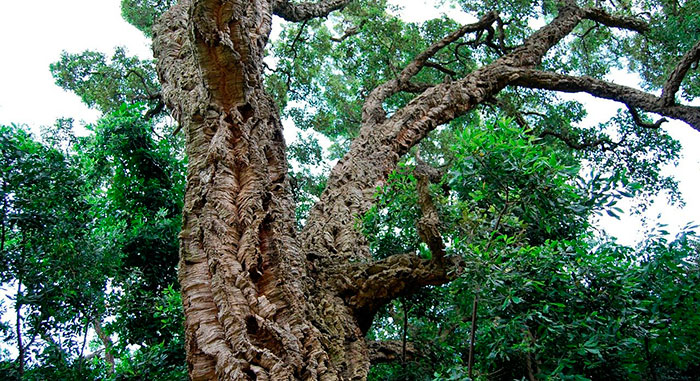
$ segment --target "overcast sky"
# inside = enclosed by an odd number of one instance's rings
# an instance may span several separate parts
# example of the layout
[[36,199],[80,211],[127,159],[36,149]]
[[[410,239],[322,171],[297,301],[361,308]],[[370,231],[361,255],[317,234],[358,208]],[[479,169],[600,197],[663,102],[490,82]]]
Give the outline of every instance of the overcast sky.
[[130,52],[145,57],[151,57],[149,42],[138,30],[121,19],[119,0],[49,0],[19,1],[1,0],[0,5],[0,51],[2,55],[0,62],[0,124],[19,123],[35,127],[42,125],[51,125],[58,117],[74,117],[78,122],[82,119],[93,121],[99,114],[82,105],[78,97],[55,86],[48,66],[59,59],[61,51],[76,53],[89,49],[104,52],[110,56],[115,46],[127,46]]
[[[100,51],[110,56],[115,46],[125,46],[130,53],[145,58],[151,58],[149,41],[136,29],[122,20],[120,15],[119,0],[59,0],[14,1],[4,0],[0,3],[0,49],[2,56],[0,63],[0,124],[18,123],[28,125],[32,130],[44,125],[51,125],[58,117],[72,117],[77,121],[93,122],[100,114],[87,109],[74,94],[65,92],[54,84],[48,68],[50,63],[57,61],[63,49],[74,54],[89,49]],[[666,205],[662,197],[647,214],[650,218],[662,213],[661,221],[669,223],[672,231],[694,219],[700,214],[700,152],[700,134],[681,122],[674,121],[663,126],[684,145],[683,157],[679,166],[673,170],[680,182],[680,186],[688,204],[681,210]],[[641,223],[638,218],[626,218],[621,222],[605,218],[604,225],[608,233],[620,237],[622,242],[633,244],[640,236]],[[585,102],[591,115],[587,123],[599,123],[614,114],[619,105],[609,101],[596,101],[592,97],[584,96],[580,98]],[[430,17],[438,17],[441,12],[432,10],[432,2],[418,1],[406,1],[402,4],[408,8],[404,13],[409,20],[414,21]],[[635,78],[623,73],[616,73],[611,78],[617,80]],[[474,18],[464,15],[455,17],[461,22],[468,22]]]

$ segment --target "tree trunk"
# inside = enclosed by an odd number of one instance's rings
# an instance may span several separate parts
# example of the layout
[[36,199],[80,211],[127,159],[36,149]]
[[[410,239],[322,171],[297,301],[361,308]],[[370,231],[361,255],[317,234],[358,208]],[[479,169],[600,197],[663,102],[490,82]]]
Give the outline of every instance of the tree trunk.
[[[162,17],[154,29],[154,49],[163,97],[186,135],[186,150],[189,162],[180,246],[179,278],[183,295],[187,359],[192,380],[365,380],[373,357],[378,361],[403,357],[397,343],[367,343],[364,337],[378,308],[394,298],[411,293],[423,285],[444,283],[456,277],[455,260],[445,257],[437,222],[425,217],[421,236],[434,253],[432,261],[402,253],[377,262],[372,259],[363,235],[355,228],[355,219],[370,208],[376,188],[396,166],[398,160],[433,129],[476,107],[510,84],[565,91],[589,91],[598,96],[620,100],[619,86],[612,88],[559,75],[552,79],[533,69],[549,49],[572,31],[582,18],[597,18],[604,24],[619,25],[620,21],[607,19],[568,0],[555,19],[508,54],[458,80],[431,86],[388,118],[381,104],[388,97],[411,86],[410,80],[436,52],[467,33],[487,29],[496,19],[495,11],[486,15],[478,23],[467,25],[432,45],[393,79],[373,91],[366,100],[360,133],[346,156],[332,169],[325,192],[310,214],[303,232],[295,231],[294,206],[289,190],[285,144],[277,106],[263,89],[263,60],[274,14],[295,22],[323,16],[346,5],[350,0],[325,0],[314,3],[293,3],[288,0],[182,0]],[[662,109],[675,118],[698,114],[679,106],[659,106],[654,99],[636,95],[626,100],[633,107]],[[434,217],[426,200],[424,213]]]
[[16,360],[17,364],[18,373],[21,377],[24,373],[25,365],[25,347],[22,340],[22,332],[21,328],[22,322],[22,318],[21,314],[22,304],[21,300],[22,296],[21,291],[22,281],[21,272],[19,277],[18,275],[18,283],[15,300],[16,300],[15,306],[16,318],[16,339],[17,343],[18,355]]
[[[366,300],[375,297],[375,287],[385,288],[377,300],[389,300],[407,287],[388,289],[382,280],[387,273],[415,273],[418,278],[430,278],[423,283],[443,283],[447,272],[416,257],[402,256],[379,263],[360,263],[332,262],[330,256],[321,258],[335,238],[324,228],[317,245],[307,244],[301,249],[295,226],[293,202],[289,192],[284,140],[277,107],[263,89],[262,60],[271,25],[273,5],[269,0],[245,1],[183,0],[166,14],[155,29],[154,49],[165,99],[186,134],[186,150],[189,162],[182,231],[180,235],[181,255],[179,274],[184,303],[187,358],[191,379],[353,380],[366,378],[370,363],[370,354],[364,335],[379,304]],[[327,222],[332,227],[347,223],[358,209],[354,203],[346,203],[343,213]],[[319,9],[287,8],[285,3],[275,5],[291,18],[317,15]],[[365,292],[350,304],[347,295],[350,289]],[[327,13],[342,3],[330,1],[322,11]],[[410,283],[405,277],[398,277],[401,286]]]
[[304,256],[299,247],[294,220],[294,205],[289,193],[285,147],[277,107],[263,89],[262,60],[271,25],[272,5],[269,1],[195,1],[185,0],[169,11],[156,30],[154,45],[165,97],[186,134],[186,150],[189,162],[181,244],[180,278],[185,312],[186,347],[190,375],[193,380],[224,379],[286,380],[291,379],[362,379],[369,368],[368,351],[352,313],[338,297],[308,276]]
[[115,369],[115,360],[113,352],[113,344],[110,337],[103,331],[101,319],[96,317],[94,318],[92,323],[96,333],[99,339],[101,340],[104,347],[104,356],[105,362],[109,363],[108,374],[114,373]]

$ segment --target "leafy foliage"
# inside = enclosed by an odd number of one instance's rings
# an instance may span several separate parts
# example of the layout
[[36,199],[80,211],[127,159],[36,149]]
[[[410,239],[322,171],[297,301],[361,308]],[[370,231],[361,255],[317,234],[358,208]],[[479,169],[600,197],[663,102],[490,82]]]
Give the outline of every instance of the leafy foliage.
[[154,140],[154,122],[143,119],[141,106],[124,106],[104,117],[92,129],[95,134],[82,140],[78,147],[81,155],[83,169],[91,182],[92,189],[97,190],[95,212],[102,214],[99,229],[105,250],[118,255],[119,263],[113,282],[120,290],[116,311],[117,319],[115,324],[125,342],[131,344],[157,343],[162,340],[159,321],[153,315],[151,308],[162,292],[175,283],[175,267],[178,261],[177,235],[179,231],[184,185],[184,162],[179,159],[171,142],[167,140]]
[[148,37],[152,37],[152,28],[155,21],[168,9],[175,4],[175,0],[122,0],[121,2],[122,16],[125,20],[136,27]]
[[59,61],[49,66],[57,85],[66,90],[72,91],[79,95],[84,103],[90,107],[95,107],[105,113],[118,110],[124,102],[145,102],[154,108],[159,98],[160,85],[158,84],[154,66],[152,61],[142,60],[136,57],[128,57],[124,48],[117,48],[109,61],[103,53],[90,51],[77,54],[63,52]]
[[71,158],[56,149],[38,142],[22,128],[14,125],[0,127],[1,171],[0,175],[2,207],[0,254],[3,264],[0,278],[5,285],[14,287],[14,329],[9,338],[26,358],[19,361],[13,371],[24,372],[24,360],[34,357],[38,359],[50,359],[56,367],[70,366],[74,359],[69,354],[82,353],[84,348],[82,337],[87,329],[86,324],[103,311],[105,276],[110,260],[94,253],[89,238],[89,205],[82,197],[85,185]]
[[[403,379],[408,373],[412,379],[467,379],[472,307],[477,297],[474,377],[480,379],[560,378],[565,379],[682,379],[694,374],[699,349],[686,346],[696,342],[695,333],[700,321],[679,316],[697,316],[697,294],[687,288],[696,283],[698,237],[690,229],[669,242],[665,231],[653,236],[636,249],[618,245],[613,241],[602,241],[586,233],[588,226],[587,216],[596,211],[611,211],[615,200],[630,194],[626,190],[613,191],[620,179],[593,178],[597,191],[591,191],[591,183],[579,178],[575,157],[505,120],[492,125],[472,125],[452,139],[453,163],[432,196],[441,203],[443,238],[449,242],[448,254],[462,256],[466,262],[463,276],[448,285],[428,290],[389,305],[376,321],[370,336],[376,339],[400,339],[403,328],[407,330],[409,340],[419,347],[423,357],[401,364],[376,366],[371,373],[372,379]],[[421,255],[429,255],[414,230],[419,215],[411,166],[407,163],[389,178],[388,185],[379,192],[377,206],[364,217],[363,225],[377,258],[400,252],[416,251]],[[683,331],[675,340],[661,337]],[[408,314],[408,326],[402,327],[403,314]]]

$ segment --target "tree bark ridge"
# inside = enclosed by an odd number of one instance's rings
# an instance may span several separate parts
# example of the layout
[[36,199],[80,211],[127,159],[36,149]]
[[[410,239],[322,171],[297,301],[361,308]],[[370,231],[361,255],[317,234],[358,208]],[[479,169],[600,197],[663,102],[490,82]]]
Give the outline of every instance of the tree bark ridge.
[[291,379],[331,377],[338,374],[320,340],[321,334],[308,322],[304,291],[305,268],[297,247],[293,203],[287,188],[285,146],[276,106],[263,90],[261,63],[271,24],[271,7],[268,1],[196,1],[184,0],[171,9],[156,29],[154,45],[165,99],[186,133],[189,164],[181,243],[180,280],[186,317],[185,328],[189,371],[192,379]]

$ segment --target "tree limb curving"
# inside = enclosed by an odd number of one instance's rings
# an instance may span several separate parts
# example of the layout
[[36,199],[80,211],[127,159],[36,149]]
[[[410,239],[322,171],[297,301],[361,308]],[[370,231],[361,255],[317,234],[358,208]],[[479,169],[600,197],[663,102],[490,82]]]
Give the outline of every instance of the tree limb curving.
[[675,95],[678,91],[681,83],[693,63],[700,61],[700,41],[698,41],[681,59],[662,89],[661,101],[664,106],[670,106],[675,104]]
[[543,71],[526,69],[513,69],[513,73],[517,73],[517,78],[511,82],[511,85],[533,88],[573,93],[584,92],[599,98],[608,99],[624,103],[631,108],[636,108],[683,121],[696,130],[700,131],[700,108],[686,105],[664,105],[661,98],[637,89],[612,83],[586,76],[579,77]]
[[326,17],[332,12],[343,8],[353,0],[328,0],[316,2],[294,3],[288,0],[278,0],[274,2],[274,14],[290,22],[297,22],[309,20],[315,18]]
[[596,8],[586,8],[584,11],[584,18],[594,21],[606,26],[634,31],[640,33],[646,33],[649,29],[649,25],[645,21],[632,17],[611,15],[602,9]]
[[662,118],[653,123],[650,123],[643,120],[636,108],[627,105],[634,122],[639,126],[645,128],[652,129],[656,129],[660,128],[663,123],[669,121],[665,118]]

